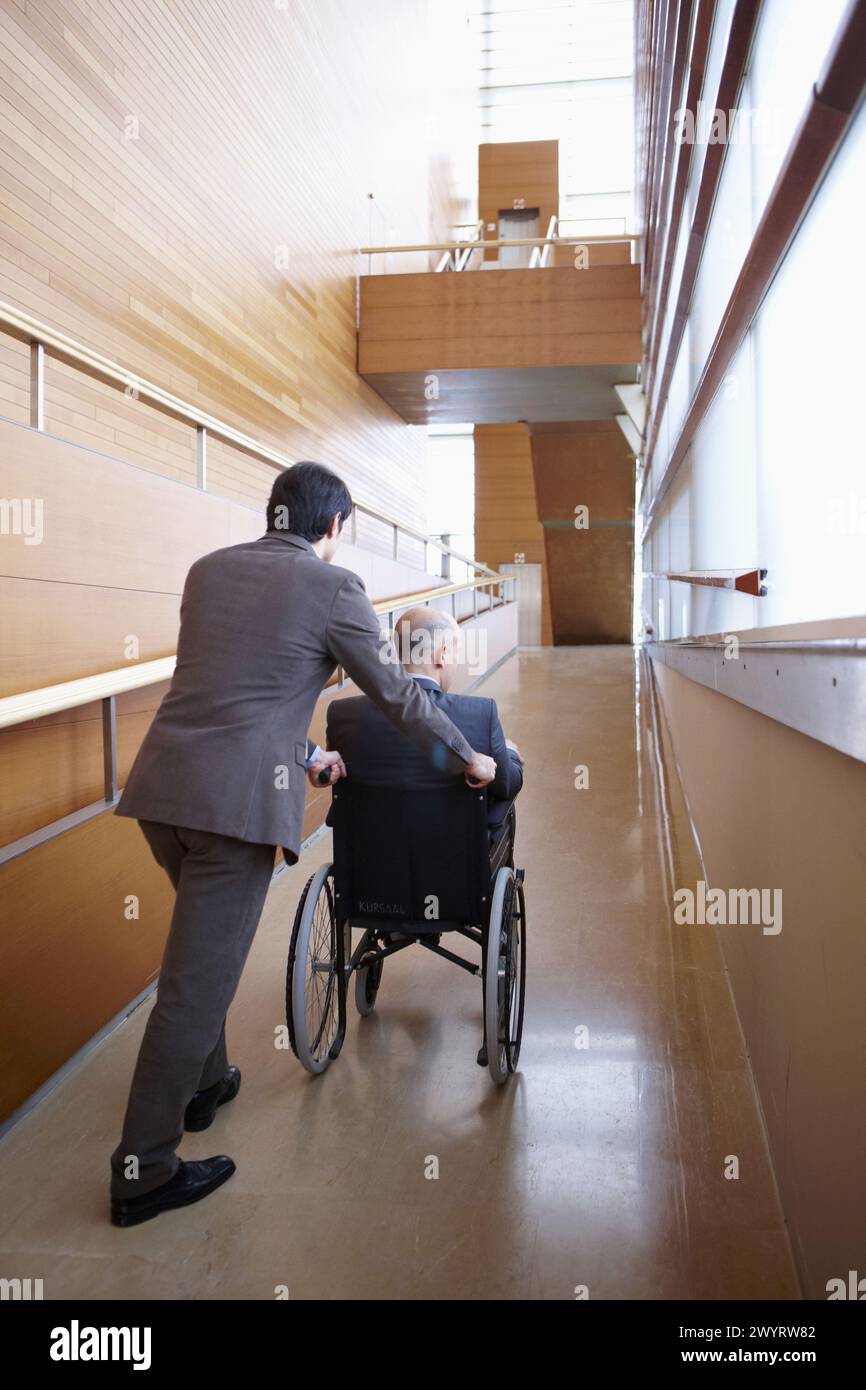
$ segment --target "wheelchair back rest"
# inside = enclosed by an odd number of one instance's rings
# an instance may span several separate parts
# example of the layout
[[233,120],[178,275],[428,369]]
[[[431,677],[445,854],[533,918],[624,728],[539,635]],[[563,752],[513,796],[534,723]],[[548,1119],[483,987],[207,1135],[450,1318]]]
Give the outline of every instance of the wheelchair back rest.
[[393,789],[359,783],[349,777],[334,786],[333,799],[335,885],[338,896],[338,916],[362,923],[364,919],[413,923],[435,930],[435,922],[481,924],[489,898],[490,882],[486,791],[468,787],[462,779],[440,788],[420,790]]

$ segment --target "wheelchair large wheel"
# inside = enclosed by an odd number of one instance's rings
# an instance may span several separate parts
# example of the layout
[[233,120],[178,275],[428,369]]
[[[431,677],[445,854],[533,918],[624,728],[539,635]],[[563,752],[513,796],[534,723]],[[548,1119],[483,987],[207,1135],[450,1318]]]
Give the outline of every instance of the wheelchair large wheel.
[[517,1068],[523,1027],[525,988],[525,932],[526,920],[523,884],[512,868],[504,866],[497,873],[494,883],[485,955],[484,1014],[486,1049],[491,1077],[496,1084],[503,1084]]
[[298,905],[291,938],[286,983],[286,1011],[291,1045],[295,1055],[309,1073],[318,1074],[325,1070],[331,1059],[331,1050],[338,1038],[340,1015],[337,933],[332,864],[320,866],[307,883]]

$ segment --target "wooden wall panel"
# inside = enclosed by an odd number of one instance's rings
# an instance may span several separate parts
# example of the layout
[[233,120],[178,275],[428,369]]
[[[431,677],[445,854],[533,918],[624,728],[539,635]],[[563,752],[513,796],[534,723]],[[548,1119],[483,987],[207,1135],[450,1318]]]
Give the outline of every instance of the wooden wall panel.
[[29,380],[30,362],[28,346],[17,339],[0,333],[0,416],[22,424],[29,424]]
[[263,512],[237,508],[220,496],[204,492],[55,437],[0,421],[0,479],[3,497],[40,498],[44,521],[42,542],[30,545],[18,536],[4,536],[4,573],[21,579],[119,587],[152,592],[179,592],[190,563],[205,551],[230,542],[232,512],[243,519],[247,538],[260,534]]
[[[0,895],[4,903],[4,928],[0,936],[0,972],[4,981],[4,1005],[0,1019],[0,1119],[8,1115],[154,979],[168,927],[173,896],[166,876],[157,866],[136,822],[106,814],[0,867]],[[139,900],[139,918],[129,921],[124,915],[126,897],[135,894]]]
[[[478,214],[485,224],[485,237],[499,237],[499,211],[513,209],[516,200],[522,200],[526,209],[539,207],[539,234],[545,236],[551,216],[559,214],[559,161],[557,140],[541,141],[482,143],[478,150]],[[483,252],[485,259],[497,259],[496,249]]]
[[[626,442],[615,420],[530,426],[532,454],[539,512],[543,526],[548,566],[553,633],[555,644],[631,642],[634,522],[634,463]],[[589,529],[575,529],[575,507],[583,505],[589,508]]]
[[633,540],[630,532],[599,529],[581,532],[565,529],[546,531],[545,537],[548,562],[555,645],[626,643],[631,639],[631,613]]
[[[8,0],[0,12],[0,296],[295,458],[321,458],[382,506],[417,522],[423,518],[424,439],[409,432],[355,372],[355,278],[371,234],[401,243],[443,237],[466,212],[454,170],[474,159],[475,130],[429,119],[435,94],[426,80],[430,41],[451,51],[450,106],[456,114],[468,92],[468,33],[448,21],[452,0],[298,0],[231,5],[185,0],[83,6],[78,0]],[[177,478],[192,479],[192,431],[54,363],[48,373],[48,425],[67,437]],[[0,333],[0,414],[26,423],[27,355]],[[249,467],[237,456],[213,470],[213,487],[236,500],[252,501]]]
[[640,268],[636,265],[609,265],[580,271],[567,267],[526,270],[517,268],[458,274],[361,277],[359,371],[365,375],[399,372],[494,368],[585,366],[636,363],[640,355]]
[[542,563],[542,645],[549,645],[552,641],[547,563],[544,545],[544,533],[538,517],[529,430],[524,423],[504,425],[477,425],[474,431],[475,453],[475,503],[476,555],[493,568],[515,562],[515,554],[523,552],[526,563]]
[[[104,793],[101,715],[101,705],[91,704],[0,731],[0,845],[5,845],[101,799]],[[117,760],[119,785],[123,786],[135,755],[168,686],[167,682],[120,695],[117,701]]]
[[[202,553],[255,538],[264,532],[264,491],[256,508],[218,496],[28,428],[0,421],[0,497],[36,500],[42,503],[43,537],[40,544],[26,544],[24,535],[0,534],[0,697],[123,666],[128,659],[128,638],[137,639],[139,661],[171,654],[175,649],[180,598],[188,568]],[[421,572],[423,543],[404,537],[395,563],[391,528],[374,521],[359,521],[360,549],[344,541],[337,559],[361,575],[373,599],[410,591],[436,581]],[[250,487],[250,498],[260,484],[269,489],[275,473],[270,469]]]
[[138,640],[140,661],[175,651],[179,601],[188,567],[202,554],[224,545],[254,538],[263,531],[262,513],[55,437],[0,421],[0,496],[41,502],[42,536],[39,544],[28,544],[23,534],[1,536],[2,574],[0,581],[0,695],[7,695],[120,667],[128,660],[128,638]]
[[[588,243],[583,246],[558,246],[554,248],[551,263],[555,266],[574,268],[576,255],[580,252],[580,264],[589,268],[605,265],[623,265],[630,264],[632,259],[630,242],[612,242],[610,243]],[[570,228],[566,225],[560,235],[572,235]]]
[[48,355],[45,368],[45,430],[59,437],[194,486],[196,481],[195,432],[191,427],[108,383],[82,374],[74,366],[54,359]]
[[262,514],[275,477],[275,469],[270,465],[242,452],[220,440],[209,437],[207,443],[207,469],[208,489]]
[[2,695],[14,694],[124,666],[126,659],[125,643],[130,635],[138,640],[138,659],[147,661],[173,652],[179,617],[180,590],[165,594],[106,586],[0,577],[0,666],[2,670]]

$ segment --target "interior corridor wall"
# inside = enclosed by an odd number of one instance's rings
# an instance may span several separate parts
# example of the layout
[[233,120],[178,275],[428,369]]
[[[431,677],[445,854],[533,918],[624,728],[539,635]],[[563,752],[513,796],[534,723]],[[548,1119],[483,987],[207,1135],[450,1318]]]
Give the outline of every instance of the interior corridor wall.
[[[314,457],[336,468],[367,501],[424,530],[426,431],[408,428],[357,374],[355,298],[363,244],[435,240],[464,218],[465,177],[474,178],[475,132],[461,125],[462,91],[472,101],[471,70],[463,67],[459,0],[249,0],[237,5],[126,0],[122,6],[57,2],[0,5],[0,298],[292,458]],[[207,494],[196,490],[195,430],[138,399],[49,356],[45,373],[45,432],[30,428],[29,346],[0,329],[0,647],[6,696],[174,652],[185,569],[201,553],[260,534],[274,469],[210,439]],[[154,981],[169,918],[172,897],[137,828],[106,811],[0,866],[4,906],[3,969],[10,1001],[0,1042],[0,1119],[14,1109]],[[102,798],[101,711],[89,705],[4,731],[0,739],[0,844],[6,846]],[[421,544],[403,537],[395,563],[391,528],[359,517],[356,548],[345,545],[341,562],[361,572],[372,598],[391,597],[425,585]],[[121,785],[164,689],[150,686],[117,701],[118,771]],[[39,506],[45,531],[34,544],[15,523],[23,505]],[[322,820],[324,796],[309,799],[307,834]],[[130,894],[139,901],[134,920],[123,907]]]
[[[0,11],[0,297],[295,458],[314,457],[335,467],[372,501],[412,522],[423,522],[424,433],[405,426],[355,372],[355,276],[368,266],[357,250],[371,238],[409,243],[443,235],[464,213],[461,161],[474,156],[474,132],[459,129],[463,98],[472,100],[468,31],[453,0],[296,0],[229,5],[131,0],[119,7],[58,0],[50,5],[4,4]],[[194,430],[52,359],[46,369],[48,430],[186,482],[195,480]],[[272,469],[215,444],[209,459],[212,491],[258,506],[272,479]],[[0,416],[28,421],[28,347],[0,332]],[[443,53],[443,21],[449,37],[441,95],[431,85],[430,59]]]
[[[656,663],[654,667],[691,816],[699,834],[706,884],[724,889],[765,887],[778,893],[780,931],[745,923],[703,928],[718,935],[763,1110],[777,1182],[805,1297],[826,1299],[828,1281],[862,1268],[866,1214],[863,1174],[866,1159],[866,1015],[863,1004],[866,951],[863,905],[866,898],[863,827],[866,822],[866,765]],[[738,1135],[732,1126],[729,1153],[737,1154]]]
[[553,645],[549,577],[544,533],[538,506],[529,425],[521,423],[474,426],[475,495],[475,555],[495,570],[506,564],[524,563],[541,565],[541,645]]
[[632,586],[634,542],[634,457],[617,422],[613,420],[599,419],[529,425],[538,510],[543,530],[554,645],[629,643],[631,635],[633,599]]
[[[702,854],[708,887],[778,891],[782,908],[780,933],[767,936],[759,925],[718,925],[718,933],[764,1113],[775,1170],[804,1293],[825,1299],[827,1281],[857,1267],[866,1239],[862,1178],[866,1157],[863,907],[866,891],[862,828],[866,800],[866,765],[657,662],[654,666],[665,719]],[[786,642],[862,638],[866,608],[866,471],[846,392],[866,311],[866,287],[839,239],[845,228],[858,226],[866,175],[866,113],[861,106],[838,150],[655,514],[642,557],[644,574],[767,569],[766,597],[660,579],[642,581],[642,624],[659,643],[718,634]],[[650,430],[658,424],[658,441],[640,503],[645,511],[673,453],[750,246],[846,6],[842,0],[816,6],[805,0],[763,0],[736,107],[746,124],[728,140],[682,340],[666,394],[659,369],[649,389]],[[660,328],[658,362],[666,357],[681,278],[693,245],[691,224],[707,149],[695,144],[668,294],[655,310]],[[736,8],[733,0],[717,5],[701,99],[712,111]],[[842,718],[842,704],[833,705],[836,667],[823,714]]]

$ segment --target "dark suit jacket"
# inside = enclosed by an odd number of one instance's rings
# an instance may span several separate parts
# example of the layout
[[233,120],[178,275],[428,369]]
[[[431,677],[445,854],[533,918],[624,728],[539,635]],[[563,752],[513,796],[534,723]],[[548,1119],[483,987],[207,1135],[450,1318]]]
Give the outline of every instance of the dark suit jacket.
[[[332,700],[328,708],[327,723],[328,748],[339,750],[345,760],[348,776],[368,784],[407,789],[437,787],[454,780],[452,772],[436,765],[398,735],[372,702],[363,696]],[[508,806],[522,788],[522,767],[518,754],[507,748],[495,701],[489,698],[446,693],[434,681],[424,677],[413,677],[414,681],[428,692],[432,701],[464,734],[475,751],[491,755],[497,763],[496,777],[488,787],[488,821],[491,829],[502,825]]]
[[378,620],[358,575],[320,559],[305,538],[273,530],[258,540],[209,553],[191,567],[184,587],[176,672],[131,770],[117,813],[282,847],[290,864],[298,857],[306,791],[307,732],[317,698],[338,663],[402,733],[395,736],[408,748],[413,738],[421,757],[453,777],[471,760],[472,748],[446,715],[402,669],[391,642],[382,640]]

